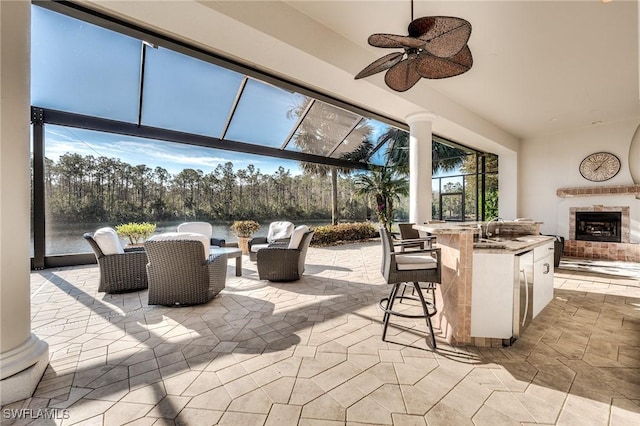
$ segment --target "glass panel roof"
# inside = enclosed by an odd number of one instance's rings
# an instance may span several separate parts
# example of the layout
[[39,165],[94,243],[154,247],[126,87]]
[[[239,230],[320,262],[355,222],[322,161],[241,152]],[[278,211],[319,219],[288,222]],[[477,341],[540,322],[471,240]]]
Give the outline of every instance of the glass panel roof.
[[157,127],[216,137],[220,137],[225,126],[244,75],[161,47],[157,49],[147,47],[142,114],[142,124]]
[[[33,68],[41,71],[32,73],[32,105],[129,122],[137,122],[139,106],[142,125],[212,137],[224,140],[360,162],[384,165],[387,143],[374,152],[380,138],[391,126],[339,107],[259,80],[197,58],[163,47],[154,48],[138,39],[33,5]],[[144,66],[144,80],[140,81],[140,68]],[[144,62],[140,53],[145,48]]]
[[250,78],[245,87],[224,139],[280,148],[293,129],[298,120],[294,112],[301,108],[305,108],[311,99],[300,94],[288,91]]
[[31,72],[31,103],[36,106],[129,122],[136,122],[138,109],[141,41],[64,15],[38,7],[32,7],[31,46],[31,70],[47,70],[43,72]]
[[[307,153],[325,156],[329,156],[337,145],[342,142],[362,118],[357,115],[320,101],[316,101],[306,115],[287,146],[287,149],[291,149]],[[299,116],[304,112],[299,110],[294,113]]]

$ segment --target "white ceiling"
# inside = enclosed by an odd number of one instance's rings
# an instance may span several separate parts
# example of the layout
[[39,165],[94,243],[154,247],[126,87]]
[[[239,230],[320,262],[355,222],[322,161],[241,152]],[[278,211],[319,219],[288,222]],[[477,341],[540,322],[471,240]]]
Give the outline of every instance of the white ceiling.
[[[463,75],[443,80],[423,80],[417,84],[427,85],[519,138],[638,117],[640,113],[638,82],[638,19],[637,2],[616,0],[605,5],[598,0],[568,1],[416,1],[414,5],[414,17],[444,15],[464,18],[472,24],[472,35],[468,43],[474,58],[473,68]],[[353,42],[369,50],[375,59],[393,50],[368,47],[367,36],[376,32],[406,35],[411,16],[411,1],[287,1],[289,5]]]
[[461,17],[469,21],[473,29],[469,43],[474,59],[473,69],[463,75],[441,80],[422,80],[407,92],[397,93],[386,87],[381,74],[355,81],[353,76],[372,61],[392,51],[368,46],[367,37],[376,32],[405,34],[411,18],[410,0],[237,1],[162,1],[116,2],[105,0],[83,0],[108,12],[159,30],[247,64],[307,85],[402,121],[410,112],[430,110],[439,118],[433,129],[455,140],[470,142],[482,149],[482,143],[495,143],[517,150],[518,139],[525,140],[549,133],[600,125],[616,121],[640,118],[638,55],[638,9],[636,0],[616,0],[605,5],[599,0],[539,1],[415,1],[414,17],[440,15]]

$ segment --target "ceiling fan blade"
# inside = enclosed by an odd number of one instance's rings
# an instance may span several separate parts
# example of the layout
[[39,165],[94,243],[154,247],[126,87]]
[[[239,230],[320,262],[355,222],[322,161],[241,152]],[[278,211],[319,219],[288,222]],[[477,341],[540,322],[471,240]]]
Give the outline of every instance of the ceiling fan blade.
[[443,58],[423,53],[416,61],[416,71],[421,77],[431,79],[438,79],[456,76],[464,73],[472,67],[473,59],[469,48],[465,45],[457,54],[450,58]]
[[385,48],[418,48],[423,46],[427,41],[411,37],[392,34],[386,34],[378,33],[370,35],[367,42],[374,47]]
[[392,67],[402,60],[403,53],[399,52],[394,52],[396,53],[391,53],[380,58],[370,64],[361,71],[355,76],[355,79],[358,79],[370,76],[377,73],[388,69]]
[[414,86],[421,78],[416,69],[416,59],[408,59],[400,62],[388,70],[385,75],[385,83],[392,89],[399,92],[403,92]]
[[467,21],[463,19],[455,17],[446,17],[438,16],[436,17],[427,17],[419,18],[411,22],[409,26],[409,34],[414,37],[418,37],[421,40],[425,41],[424,49],[434,56],[443,57],[450,57],[456,54],[463,48],[470,38],[471,30],[471,24]]

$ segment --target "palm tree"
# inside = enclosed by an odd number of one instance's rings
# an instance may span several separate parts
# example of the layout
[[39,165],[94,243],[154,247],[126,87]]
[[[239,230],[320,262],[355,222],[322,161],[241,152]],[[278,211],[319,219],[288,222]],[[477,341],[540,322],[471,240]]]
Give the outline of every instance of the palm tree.
[[[389,143],[385,152],[386,164],[396,167],[398,171],[405,174],[409,174],[409,133],[393,127],[389,127],[378,139],[378,144]],[[465,159],[465,151],[433,140],[432,149],[432,174],[454,170],[463,164]]]
[[383,224],[389,232],[394,218],[394,203],[399,202],[401,196],[408,196],[409,192],[409,186],[405,174],[399,173],[394,167],[388,166],[376,168],[368,173],[357,175],[354,182],[357,188],[356,195],[365,197],[372,196],[376,199],[376,212],[379,222]]

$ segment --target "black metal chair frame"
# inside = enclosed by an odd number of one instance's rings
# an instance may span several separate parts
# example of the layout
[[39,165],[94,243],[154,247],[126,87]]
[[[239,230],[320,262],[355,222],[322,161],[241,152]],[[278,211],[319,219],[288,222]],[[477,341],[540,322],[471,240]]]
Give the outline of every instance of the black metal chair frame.
[[[389,296],[381,299],[379,305],[384,312],[382,341],[386,341],[386,335],[391,315],[408,318],[425,318],[431,337],[431,344],[434,350],[437,348],[431,317],[437,314],[435,295],[436,283],[441,283],[441,252],[439,248],[430,248],[422,250],[413,250],[409,253],[423,253],[432,255],[436,262],[436,268],[426,269],[398,270],[396,260],[396,255],[409,255],[405,252],[395,253],[394,246],[403,246],[403,241],[393,243],[391,235],[381,226],[380,232],[383,248],[383,259],[381,267],[381,272],[388,284],[393,285]],[[404,300],[414,300],[419,302],[424,314],[408,314],[393,310],[393,306],[396,299],[400,303]],[[419,282],[428,282],[430,287],[424,288],[432,293],[432,301],[426,301]],[[414,295],[405,295],[404,290],[411,285],[415,291]],[[407,244],[415,244],[415,238]],[[429,239],[424,239],[424,243],[428,243]],[[402,285],[402,293],[398,293]]]

